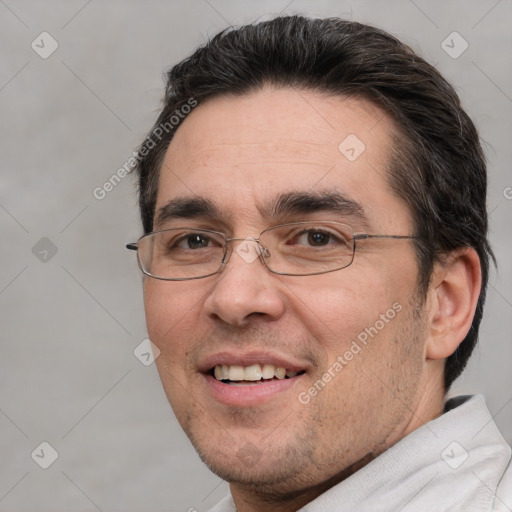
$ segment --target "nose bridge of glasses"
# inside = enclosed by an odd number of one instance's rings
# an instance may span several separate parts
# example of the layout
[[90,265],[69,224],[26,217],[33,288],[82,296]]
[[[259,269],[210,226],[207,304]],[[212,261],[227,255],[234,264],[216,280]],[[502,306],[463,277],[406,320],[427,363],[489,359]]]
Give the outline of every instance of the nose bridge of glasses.
[[[246,263],[252,263],[261,256],[265,258],[270,257],[270,253],[267,247],[263,246],[259,238],[249,237],[244,238],[225,238],[226,246],[225,254],[223,260],[223,264],[227,263],[233,251],[237,253]],[[242,242],[237,245],[233,244],[229,250],[229,242]]]

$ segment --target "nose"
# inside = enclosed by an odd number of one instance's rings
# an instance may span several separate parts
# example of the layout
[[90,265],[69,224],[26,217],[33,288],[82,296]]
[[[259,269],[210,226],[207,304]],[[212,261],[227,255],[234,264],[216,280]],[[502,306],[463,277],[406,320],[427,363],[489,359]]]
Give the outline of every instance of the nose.
[[246,239],[238,243],[240,239],[230,239],[233,245],[227,259],[224,270],[216,277],[217,281],[211,290],[204,304],[207,314],[234,326],[243,327],[257,317],[275,320],[281,317],[285,309],[285,302],[278,276],[269,272],[260,259],[260,255],[265,254],[266,249],[262,247],[253,239]]

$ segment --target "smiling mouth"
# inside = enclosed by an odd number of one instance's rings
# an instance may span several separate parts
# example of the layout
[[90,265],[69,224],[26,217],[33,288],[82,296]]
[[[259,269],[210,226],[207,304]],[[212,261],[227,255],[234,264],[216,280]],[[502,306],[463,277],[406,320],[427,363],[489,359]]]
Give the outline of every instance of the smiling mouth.
[[254,364],[249,366],[233,365],[217,365],[210,370],[209,374],[213,376],[216,380],[231,385],[252,385],[259,384],[276,380],[283,380],[292,378],[304,374],[304,370],[298,372],[287,369],[283,367],[277,367],[271,364]]

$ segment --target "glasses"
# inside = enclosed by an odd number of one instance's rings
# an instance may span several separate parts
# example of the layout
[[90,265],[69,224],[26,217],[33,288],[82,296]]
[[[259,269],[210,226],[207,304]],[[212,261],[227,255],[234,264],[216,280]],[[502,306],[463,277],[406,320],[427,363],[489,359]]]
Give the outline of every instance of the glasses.
[[125,248],[137,251],[137,260],[140,268],[145,275],[161,280],[178,281],[205,278],[221,272],[229,260],[234,250],[231,242],[240,241],[236,249],[237,254],[250,264],[259,258],[269,271],[276,274],[294,276],[318,275],[343,269],[349,266],[353,262],[356,249],[356,241],[370,239],[413,239],[418,237],[410,236],[354,233],[351,227],[345,224],[331,221],[296,222],[274,226],[263,231],[258,238],[227,238],[223,233],[206,229],[197,229],[185,227],[161,230],[149,233],[143,236],[135,243],[128,243]]

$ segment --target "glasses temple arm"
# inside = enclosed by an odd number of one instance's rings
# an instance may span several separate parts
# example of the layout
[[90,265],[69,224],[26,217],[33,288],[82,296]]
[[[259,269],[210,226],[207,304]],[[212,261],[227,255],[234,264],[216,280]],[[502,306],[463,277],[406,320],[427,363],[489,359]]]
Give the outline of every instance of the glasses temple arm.
[[416,239],[420,238],[418,236],[410,235],[390,235],[370,234],[360,233],[356,233],[352,236],[354,240],[362,240],[371,238],[390,239]]

